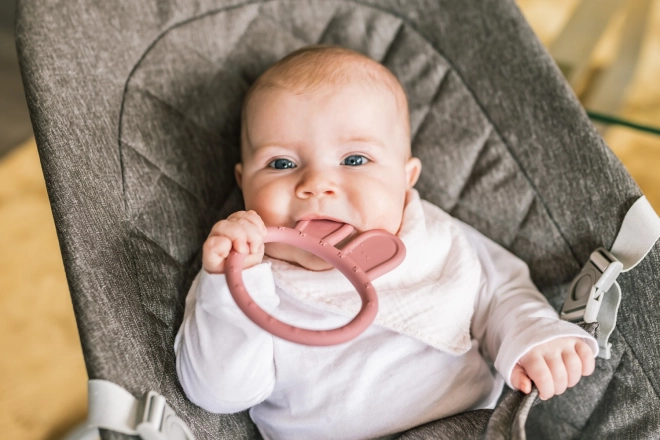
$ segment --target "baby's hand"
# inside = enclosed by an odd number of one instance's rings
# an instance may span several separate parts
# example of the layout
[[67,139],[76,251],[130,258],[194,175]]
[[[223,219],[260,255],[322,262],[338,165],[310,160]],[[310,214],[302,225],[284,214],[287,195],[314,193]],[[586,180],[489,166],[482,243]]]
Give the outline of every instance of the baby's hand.
[[574,387],[583,376],[588,376],[594,371],[595,365],[594,354],[591,348],[583,339],[575,337],[561,337],[535,347],[523,356],[515,366],[511,375],[511,385],[527,394],[531,392],[533,382],[538,387],[540,400],[546,400],[553,396],[563,394],[568,387]]
[[260,216],[254,210],[237,212],[231,215],[225,220],[221,220],[214,225],[203,247],[203,254],[202,261],[204,269],[209,273],[217,274],[224,273],[226,259],[232,248],[242,254],[247,254],[242,267],[246,269],[260,263],[264,255],[264,245],[263,240],[267,233],[267,229]]

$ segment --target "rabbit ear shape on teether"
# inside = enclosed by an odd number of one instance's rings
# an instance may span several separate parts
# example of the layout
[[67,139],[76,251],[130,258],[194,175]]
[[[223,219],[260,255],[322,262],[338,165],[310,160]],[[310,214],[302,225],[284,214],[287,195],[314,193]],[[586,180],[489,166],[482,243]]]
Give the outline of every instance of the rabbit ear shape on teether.
[[368,275],[371,281],[398,267],[405,260],[406,251],[403,242],[396,236],[386,231],[380,230],[373,230],[360,234],[344,246],[341,250],[343,254],[349,254],[351,259]]
[[328,220],[320,219],[318,220],[303,220],[298,222],[295,227],[296,230],[306,233],[323,240],[328,243],[334,246],[352,233],[355,229],[354,227],[348,224]]

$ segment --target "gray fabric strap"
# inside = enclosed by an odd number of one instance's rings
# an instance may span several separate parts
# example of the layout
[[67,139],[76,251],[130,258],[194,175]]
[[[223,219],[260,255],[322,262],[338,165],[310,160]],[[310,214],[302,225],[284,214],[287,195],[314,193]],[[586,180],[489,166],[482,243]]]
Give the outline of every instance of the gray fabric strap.
[[[632,205],[626,215],[613,245],[610,251],[613,256],[623,264],[622,272],[630,271],[642,261],[660,237],[660,219],[644,195]],[[599,357],[609,359],[611,355],[611,344],[609,338],[616,325],[617,315],[622,295],[619,284],[615,281],[605,294],[598,313],[597,320],[600,325],[600,334],[597,338],[600,350]]]
[[88,380],[89,404],[87,426],[90,431],[99,428],[130,435],[139,435],[142,440],[194,440],[194,436],[184,421],[180,419],[168,404],[163,396],[152,391],[147,394],[143,400],[139,400],[121,387],[111,382],[103,380]]
[[660,219],[644,195],[634,203],[627,213],[621,226],[621,228],[610,251],[623,265],[622,272],[626,272],[632,269],[641,261],[642,261],[660,237]]
[[484,440],[508,440],[513,439],[520,440],[525,439],[525,430],[524,428],[529,410],[536,400],[538,396],[538,389],[534,386],[529,394],[525,394],[520,391],[508,389],[491,416],[484,435]]

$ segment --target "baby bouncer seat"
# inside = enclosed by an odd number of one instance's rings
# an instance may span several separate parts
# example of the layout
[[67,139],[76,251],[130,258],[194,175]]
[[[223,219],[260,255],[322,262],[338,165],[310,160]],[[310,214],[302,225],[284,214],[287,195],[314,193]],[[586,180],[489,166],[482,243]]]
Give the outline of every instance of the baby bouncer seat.
[[[260,437],[246,412],[230,415],[211,414],[189,402],[176,377],[173,341],[182,319],[185,295],[201,263],[201,246],[213,223],[242,208],[241,196],[233,177],[233,166],[239,159],[240,105],[248,86],[272,63],[297,48],[314,43],[337,44],[362,52],[389,67],[401,81],[409,98],[413,153],[425,166],[417,186],[420,195],[507,248],[528,263],[533,281],[559,311],[570,284],[597,248],[611,249],[628,212],[642,192],[600,138],[554,64],[511,0],[269,0],[152,0],[125,2],[20,0],[18,8],[17,41],[26,93],[58,234],[89,378],[95,383],[111,382],[125,389],[130,400],[155,390],[147,403],[132,407],[130,416],[137,425],[145,411],[165,402],[199,439],[247,439]],[[617,277],[622,293],[617,324],[609,339],[608,359],[598,359],[595,373],[564,394],[530,408],[530,401],[519,412],[529,413],[525,430],[532,439],[606,438],[660,438],[660,305],[658,301],[660,248],[653,237],[653,220],[629,225],[650,252],[634,269]],[[478,438],[486,431],[491,410],[481,410],[417,427],[401,435],[401,439]],[[511,419],[492,418],[489,438],[524,438],[525,419],[510,430]],[[106,412],[92,386],[90,417]],[[124,434],[101,429],[102,438],[126,438]]]

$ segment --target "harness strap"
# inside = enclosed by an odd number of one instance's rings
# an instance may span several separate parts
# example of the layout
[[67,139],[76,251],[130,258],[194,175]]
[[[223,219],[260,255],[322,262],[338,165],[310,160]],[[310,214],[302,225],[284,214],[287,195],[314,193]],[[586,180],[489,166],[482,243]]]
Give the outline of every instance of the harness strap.
[[[638,265],[646,256],[660,237],[660,219],[644,195],[632,205],[627,213],[613,245],[610,251],[623,265],[621,272],[628,272]],[[621,290],[619,284],[615,281],[612,286],[605,294],[597,318],[600,325],[600,335],[597,339],[600,347],[599,357],[609,359],[611,355],[611,345],[609,338],[615,327],[621,298]]]
[[627,213],[610,252],[623,264],[622,272],[626,272],[632,269],[645,258],[656,242],[660,237],[660,219],[644,195],[634,203]]
[[143,440],[194,440],[194,436],[184,421],[179,418],[163,396],[153,391],[148,392],[142,399],[137,399],[125,389],[114,383],[103,380],[88,380],[89,411],[86,426],[85,438],[93,438],[94,433],[100,428],[129,435],[137,435]]

